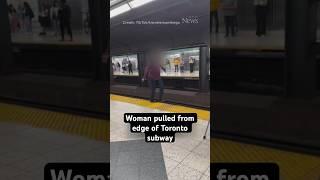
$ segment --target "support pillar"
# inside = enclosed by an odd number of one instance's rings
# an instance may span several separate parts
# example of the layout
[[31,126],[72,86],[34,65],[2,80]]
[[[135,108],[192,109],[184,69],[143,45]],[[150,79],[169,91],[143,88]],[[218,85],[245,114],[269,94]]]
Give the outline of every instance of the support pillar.
[[[109,43],[110,38],[109,34],[109,25],[110,21],[109,14],[109,6],[110,0],[88,0],[89,4],[90,20],[91,24],[92,50],[93,55],[92,62],[94,74],[93,78],[98,90],[96,91],[94,96],[102,101],[97,101],[99,107],[101,107],[106,114],[105,118],[108,119],[110,112],[110,104],[109,106],[110,98],[110,82],[111,70],[110,72],[111,65],[111,61]],[[88,96],[92,96],[92,92],[89,92]]]
[[316,10],[313,5],[312,0],[287,0],[286,37],[286,47],[287,51],[286,70],[286,88],[287,96],[295,98],[313,98],[316,94],[316,60],[315,55],[312,50],[312,44],[315,39],[316,35],[316,30],[313,25],[316,21],[317,16],[316,14]]
[[[111,60],[110,59],[109,43],[110,39],[109,34],[109,5],[110,1],[106,0],[88,0],[89,2],[90,13],[91,29],[92,42],[93,56],[94,78],[97,80],[108,81],[110,76],[109,72]],[[102,56],[103,52],[108,58],[108,62],[102,62]]]
[[144,73],[145,61],[145,57],[143,53],[138,53],[137,57],[138,59],[138,68],[139,74],[140,86],[143,86],[142,80]]
[[0,54],[0,73],[3,74],[7,73],[9,72],[11,67],[12,67],[13,60],[11,44],[11,38],[9,21],[8,14],[8,8],[7,1],[5,0],[1,0],[0,3],[0,49],[1,49]]
[[208,52],[208,48],[206,47],[200,47],[200,57],[199,66],[200,86],[200,90],[201,92],[205,92],[208,91],[209,86],[208,75],[208,59],[209,61]]

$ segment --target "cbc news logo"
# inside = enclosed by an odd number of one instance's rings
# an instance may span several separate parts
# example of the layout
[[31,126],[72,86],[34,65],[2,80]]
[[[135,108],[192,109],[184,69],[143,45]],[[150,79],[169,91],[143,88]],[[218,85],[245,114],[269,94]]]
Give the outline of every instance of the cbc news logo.
[[279,168],[276,164],[270,163],[214,163],[212,164],[211,165],[211,175],[212,179],[217,180],[279,180]]

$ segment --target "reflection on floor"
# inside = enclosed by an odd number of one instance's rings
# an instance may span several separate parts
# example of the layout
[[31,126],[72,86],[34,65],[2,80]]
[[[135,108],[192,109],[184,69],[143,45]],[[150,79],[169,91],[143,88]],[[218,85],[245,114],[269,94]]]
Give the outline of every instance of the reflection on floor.
[[233,36],[225,37],[224,29],[222,32],[221,30],[218,34],[214,33],[211,37],[212,44],[215,49],[250,49],[277,50],[284,50],[285,42],[285,34],[283,30],[273,31],[268,31],[266,36],[262,36],[260,37],[256,36],[255,32],[254,30],[250,31],[246,31],[240,30],[237,32],[236,36],[232,37]]
[[[198,180],[209,180],[210,172],[209,164],[210,156],[210,140],[203,140],[203,136],[209,119],[204,120],[199,120],[198,123],[194,124],[192,133],[188,134],[176,134],[176,142],[171,144],[169,143],[161,143],[162,150],[167,176],[169,180],[179,180],[183,179]],[[129,126],[123,122],[123,114],[126,113],[136,112],[143,113],[154,113],[167,112],[152,107],[158,103],[151,104],[137,103],[129,103],[118,98],[116,100],[112,95],[110,105],[111,109],[110,116],[111,114],[110,125],[110,135],[111,147],[114,142],[128,142],[134,140],[139,140],[144,141],[144,134],[132,134],[129,130]],[[118,155],[111,151],[110,157],[113,158]],[[144,142],[143,144],[148,144]]]
[[0,170],[1,180],[43,180],[43,173],[45,165],[50,162],[109,162],[109,144],[106,143],[108,132],[108,123],[98,119],[63,113],[16,105],[0,103]]
[[0,122],[0,140],[1,144],[0,153],[0,169],[1,179],[10,180],[43,180],[43,174],[45,165],[50,162],[109,162],[108,151],[109,145],[101,141],[97,141],[77,136],[69,135],[62,133],[60,133],[46,129],[34,128],[29,126],[18,124]]
[[114,70],[113,75],[120,76],[139,76],[139,73],[138,72],[134,72],[129,74],[128,72],[119,71],[115,71]]
[[46,44],[65,45],[90,45],[91,43],[91,36],[92,35],[79,32],[74,32],[73,35],[73,41],[69,41],[69,36],[65,34],[65,41],[60,41],[61,37],[53,35],[53,33],[48,33],[44,36],[40,36],[39,34],[34,32],[34,33],[19,32],[17,33],[12,34],[12,41],[13,43],[26,44]]
[[193,77],[199,78],[199,71],[194,71],[192,74],[190,71],[186,71],[182,72],[181,71],[177,72],[172,71],[174,72],[166,71],[168,72],[163,72],[162,71],[161,76],[166,77],[188,77],[186,78],[190,77],[195,78]]

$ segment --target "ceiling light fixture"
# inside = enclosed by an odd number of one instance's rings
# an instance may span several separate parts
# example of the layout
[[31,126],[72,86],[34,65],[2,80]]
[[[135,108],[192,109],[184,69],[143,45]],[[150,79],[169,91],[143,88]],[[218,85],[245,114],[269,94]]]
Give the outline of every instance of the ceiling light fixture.
[[[124,1],[125,3],[115,8],[110,10],[110,18],[112,18],[116,16],[126,12],[134,8],[136,8],[151,2],[155,0],[130,0],[132,1],[127,2],[129,1]],[[110,1],[114,4],[117,4],[115,3],[120,1],[115,0],[114,1]]]
[[151,2],[155,0],[133,0],[129,2],[130,7],[135,8],[139,7],[146,4]]
[[118,15],[126,12],[130,10],[131,9],[129,5],[127,3],[125,4],[124,4],[111,10],[110,13],[110,18],[114,17]]

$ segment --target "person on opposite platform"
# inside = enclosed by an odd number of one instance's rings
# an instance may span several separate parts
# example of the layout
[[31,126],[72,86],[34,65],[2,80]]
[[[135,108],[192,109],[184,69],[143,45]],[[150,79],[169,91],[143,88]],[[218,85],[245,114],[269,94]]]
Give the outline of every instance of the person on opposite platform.
[[157,85],[158,83],[160,90],[159,101],[162,101],[162,99],[164,91],[164,85],[161,76],[160,77],[161,69],[166,72],[166,69],[161,66],[161,55],[160,51],[151,51],[147,57],[147,65],[145,68],[144,75],[142,81],[143,82],[146,80],[148,80],[149,87],[151,92],[150,93],[150,100],[151,102],[155,102],[154,96],[155,98],[155,93]]

